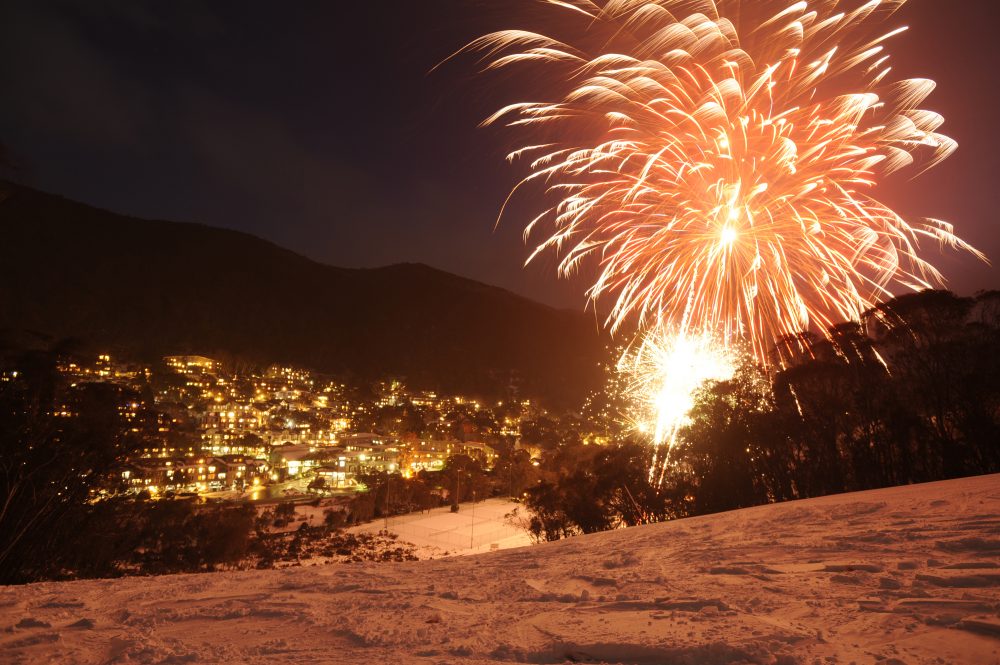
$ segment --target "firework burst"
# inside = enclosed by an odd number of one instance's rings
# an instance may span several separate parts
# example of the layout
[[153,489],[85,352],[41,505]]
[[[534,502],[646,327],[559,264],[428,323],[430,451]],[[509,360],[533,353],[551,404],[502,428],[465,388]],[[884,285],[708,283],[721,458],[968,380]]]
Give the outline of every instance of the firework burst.
[[659,459],[661,446],[665,448],[664,458],[675,445],[678,432],[687,423],[698,389],[707,382],[727,380],[733,376],[736,362],[736,353],[706,332],[698,335],[670,334],[667,330],[650,330],[638,345],[624,353],[618,364],[617,371],[628,379],[626,394],[634,406],[635,427],[652,442],[655,452],[650,471],[651,477],[666,459]]
[[892,80],[885,44],[903,30],[883,27],[905,0],[840,1],[740,0],[540,0],[563,17],[562,25],[580,25],[571,38],[561,39],[516,29],[483,36],[462,50],[480,53],[487,69],[532,66],[549,87],[548,101],[511,103],[488,118],[484,124],[504,123],[535,134],[542,140],[511,153],[510,159],[528,159],[530,174],[518,186],[539,182],[552,202],[526,227],[526,236],[544,234],[533,255],[556,249],[561,275],[571,275],[587,260],[600,267],[587,297],[612,299],[608,324],[615,330],[627,321],[646,328],[669,327],[683,337],[705,333],[748,340],[753,355],[766,364],[768,351],[778,338],[860,316],[896,287],[927,288],[941,283],[940,273],[917,253],[922,239],[975,251],[959,239],[948,224],[938,220],[908,221],[874,197],[879,178],[904,167],[930,168],[955,151],[956,143],[938,132],[943,117],[919,107],[935,86],[929,79]]

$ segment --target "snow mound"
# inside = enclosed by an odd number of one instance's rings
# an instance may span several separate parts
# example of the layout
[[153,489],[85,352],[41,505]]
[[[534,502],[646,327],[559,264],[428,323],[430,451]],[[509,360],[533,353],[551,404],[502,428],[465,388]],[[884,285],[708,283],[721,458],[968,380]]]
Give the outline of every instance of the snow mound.
[[38,584],[0,588],[0,662],[119,663],[552,663],[574,662],[675,665],[922,664],[1000,663],[1000,476],[987,476],[761,507],[472,556],[389,564],[347,564],[262,571]]

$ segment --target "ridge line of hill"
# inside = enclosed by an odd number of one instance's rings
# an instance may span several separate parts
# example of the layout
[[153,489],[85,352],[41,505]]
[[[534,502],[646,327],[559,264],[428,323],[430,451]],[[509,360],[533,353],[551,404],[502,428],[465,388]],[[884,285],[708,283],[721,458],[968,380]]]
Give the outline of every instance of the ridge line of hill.
[[506,290],[417,263],[400,263],[378,268],[343,268],[321,263],[251,234],[197,223],[148,220],[118,214],[4,181],[0,217],[4,246],[0,276],[0,328],[13,338],[32,330],[57,338],[71,337],[145,361],[172,353],[196,353],[263,363],[289,363],[365,381],[396,375],[419,387],[494,395],[519,394],[565,404],[576,402],[599,381],[596,366],[605,340],[585,313],[556,309]]

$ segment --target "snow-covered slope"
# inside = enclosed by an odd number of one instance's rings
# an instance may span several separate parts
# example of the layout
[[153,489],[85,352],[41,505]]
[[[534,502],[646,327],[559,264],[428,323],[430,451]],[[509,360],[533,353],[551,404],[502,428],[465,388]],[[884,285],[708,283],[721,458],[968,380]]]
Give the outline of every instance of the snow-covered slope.
[[[532,541],[528,532],[506,516],[521,506],[506,499],[492,498],[473,504],[463,504],[460,512],[452,512],[449,506],[412,514],[392,517],[387,521],[379,520],[349,528],[347,532],[360,533],[375,533],[385,530],[397,535],[399,540],[413,545],[415,555],[422,560],[451,555],[466,555],[530,545]],[[524,509],[520,507],[519,514],[524,515]]]
[[397,564],[336,565],[268,571],[41,584],[0,590],[0,662],[120,663],[392,663],[607,662],[699,665],[869,663],[889,664],[1000,664],[1000,475],[774,505],[475,556]]

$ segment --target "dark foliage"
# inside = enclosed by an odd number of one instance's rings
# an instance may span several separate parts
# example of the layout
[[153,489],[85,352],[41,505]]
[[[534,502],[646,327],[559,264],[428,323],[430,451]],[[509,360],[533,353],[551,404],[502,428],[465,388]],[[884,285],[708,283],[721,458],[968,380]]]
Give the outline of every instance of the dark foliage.
[[572,467],[560,466],[548,470],[546,477],[526,492],[524,501],[532,513],[527,526],[537,540],[555,540],[577,533],[590,533],[623,526],[631,526],[664,520],[675,515],[677,498],[672,491],[660,489],[649,476],[650,456],[648,448],[632,443],[604,447],[578,446]]
[[0,584],[29,581],[61,575],[64,554],[71,551],[83,525],[90,519],[92,492],[96,487],[113,487],[125,457],[142,447],[143,437],[155,423],[141,403],[141,396],[109,383],[67,384],[56,366],[64,352],[57,350],[25,352],[6,358],[0,369]]
[[988,292],[966,299],[937,290],[898,297],[868,313],[861,324],[841,324],[823,338],[805,335],[778,344],[773,376],[752,365],[741,367],[732,379],[705,386],[668,460],[656,475],[663,483],[643,483],[651,459],[648,450],[619,444],[599,453],[551,434],[544,464],[545,479],[528,492],[527,504],[535,513],[530,526],[537,538],[548,539],[673,517],[716,512],[772,502],[964,476],[1000,472],[1000,293]]
[[693,511],[705,513],[763,503],[1000,471],[1000,293],[991,292],[965,299],[944,291],[928,291],[895,298],[869,313],[861,324],[843,324],[830,331],[829,339],[803,337],[780,344],[777,351],[781,369],[770,380],[759,369],[744,366],[733,379],[705,388],[672,461],[692,487]]
[[481,500],[490,496],[494,493],[494,487],[493,478],[487,474],[479,462],[465,455],[460,454],[449,457],[439,476],[440,484],[446,491],[452,506],[469,501]]

